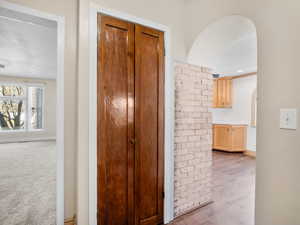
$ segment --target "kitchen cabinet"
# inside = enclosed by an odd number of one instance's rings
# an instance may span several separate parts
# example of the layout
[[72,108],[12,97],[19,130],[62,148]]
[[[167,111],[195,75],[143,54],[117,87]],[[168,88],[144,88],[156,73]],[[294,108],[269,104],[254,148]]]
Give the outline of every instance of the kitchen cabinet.
[[242,125],[222,124],[214,124],[213,127],[213,149],[226,151],[231,152],[241,152],[246,151],[247,139],[247,125]]
[[213,97],[213,108],[231,108],[232,106],[232,78],[219,78],[214,80]]

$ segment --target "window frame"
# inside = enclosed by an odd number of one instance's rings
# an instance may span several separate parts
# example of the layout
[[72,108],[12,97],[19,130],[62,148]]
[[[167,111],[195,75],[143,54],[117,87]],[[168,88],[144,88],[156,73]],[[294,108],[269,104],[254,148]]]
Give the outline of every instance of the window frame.
[[251,111],[251,127],[256,128],[257,124],[257,99],[258,101],[257,94],[257,88],[252,92],[252,96]]
[[[0,96],[0,100],[7,99],[11,99],[16,100],[21,99],[24,101],[25,105],[25,114],[24,129],[8,130],[1,130],[0,128],[0,134],[5,133],[12,133],[33,132],[38,132],[45,131],[45,84],[41,83],[18,82],[16,82],[0,81],[0,85],[9,86],[20,86],[24,88],[24,96]],[[40,88],[44,91],[41,92],[43,93],[42,100],[42,128],[38,129],[32,129],[31,124],[30,126],[31,120],[31,108],[30,110],[31,102],[29,92],[29,88]]]

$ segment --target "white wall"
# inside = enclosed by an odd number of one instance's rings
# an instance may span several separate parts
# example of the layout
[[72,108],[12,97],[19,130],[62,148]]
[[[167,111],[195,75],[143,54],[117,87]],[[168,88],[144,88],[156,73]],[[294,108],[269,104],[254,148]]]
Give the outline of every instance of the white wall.
[[23,131],[11,133],[12,132],[0,132],[0,143],[9,142],[27,141],[36,140],[44,140],[55,139],[56,135],[56,80],[48,80],[42,79],[44,80],[29,78],[24,78],[4,76],[0,76],[0,83],[1,81],[17,83],[23,82],[26,83],[35,83],[39,84],[40,83],[45,85],[44,110],[44,131]]
[[233,79],[233,101],[232,108],[220,109],[222,108],[216,108],[212,109],[213,115],[213,123],[218,123],[239,124],[244,124],[248,125],[247,144],[247,150],[256,151],[256,128],[251,127],[252,97],[254,92],[257,87],[257,76],[250,76],[242,78]]

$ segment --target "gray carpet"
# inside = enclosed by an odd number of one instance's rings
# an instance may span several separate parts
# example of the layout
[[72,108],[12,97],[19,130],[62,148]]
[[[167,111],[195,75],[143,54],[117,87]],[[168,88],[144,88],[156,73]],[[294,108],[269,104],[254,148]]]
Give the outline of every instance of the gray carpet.
[[20,143],[0,144],[0,225],[56,225],[56,149],[55,142],[34,142]]

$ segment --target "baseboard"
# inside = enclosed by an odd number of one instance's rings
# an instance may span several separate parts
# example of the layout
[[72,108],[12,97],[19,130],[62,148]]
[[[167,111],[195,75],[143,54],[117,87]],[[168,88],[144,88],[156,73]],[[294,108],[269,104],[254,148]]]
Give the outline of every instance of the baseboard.
[[244,153],[245,155],[251,157],[256,158],[256,151],[246,150]]
[[69,219],[65,219],[64,224],[65,225],[76,225],[76,218],[74,215],[74,217]]
[[48,141],[54,141],[57,139],[54,137],[41,137],[39,138],[16,138],[15,140],[11,139],[12,140],[5,140],[5,137],[4,139],[3,137],[4,140],[0,140],[0,144],[12,143],[16,143],[31,142]]
[[213,203],[213,201],[209,201],[209,202],[204,203],[197,207],[191,209],[185,212],[175,216],[174,220],[169,223],[170,224],[172,224],[177,221],[180,220],[185,217],[191,214],[204,207],[208,205]]

